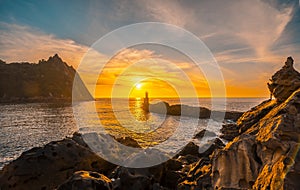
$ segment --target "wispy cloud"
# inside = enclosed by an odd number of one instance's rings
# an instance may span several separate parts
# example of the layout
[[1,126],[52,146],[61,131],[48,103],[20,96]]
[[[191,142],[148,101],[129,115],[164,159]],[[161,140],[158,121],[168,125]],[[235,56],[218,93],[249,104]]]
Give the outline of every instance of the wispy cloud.
[[[291,7],[286,7],[279,9],[261,0],[255,0],[251,1],[243,0],[221,1],[216,0],[193,2],[193,3],[178,1],[161,1],[158,3],[155,1],[138,1],[146,7],[150,16],[159,21],[177,25],[185,28],[191,31],[206,42],[209,47],[214,51],[222,51],[234,48],[233,46],[248,46],[254,50],[257,56],[264,56],[268,55],[270,49],[276,40],[280,37],[288,22],[291,20],[293,8]],[[210,37],[210,40],[205,40]],[[231,47],[228,45],[234,45]]]
[[[161,2],[153,1],[139,1],[139,3],[143,3],[147,10],[146,12],[156,20],[181,26],[192,32],[205,42],[212,52],[221,67],[223,73],[228,86],[236,86],[253,87],[265,89],[265,83],[275,70],[279,68],[286,56],[292,54],[296,54],[295,47],[292,46],[282,51],[276,46],[276,42],[280,39],[288,23],[291,21],[294,8],[288,5],[282,6],[275,1],[271,4],[261,0],[255,0],[251,1],[243,0],[221,1],[216,0],[192,2],[178,1],[165,1]],[[227,91],[238,96],[239,91]],[[262,91],[259,95],[264,95],[267,91]]]
[[[84,21],[88,21],[79,30],[77,37],[70,34],[70,39],[61,39],[56,36],[32,27],[0,22],[0,58],[8,62],[17,61],[25,61],[36,62],[40,59],[45,58],[55,53],[59,53],[65,61],[76,67],[87,50],[87,46],[75,42],[79,42],[86,44],[91,44],[106,33],[121,26],[138,22],[151,21],[164,22],[182,27],[190,31],[203,40],[212,52],[219,64],[224,75],[230,96],[239,96],[242,91],[259,95],[267,95],[266,82],[273,72],[280,68],[286,56],[294,55],[296,62],[300,62],[299,51],[299,44],[291,44],[292,39],[288,39],[290,35],[285,31],[294,14],[294,8],[288,5],[281,6],[277,1],[251,0],[240,0],[222,1],[218,0],[202,1],[189,1],[171,0],[157,1],[139,0],[133,1],[126,0],[122,1],[111,1],[105,4],[98,0],[84,5],[88,5]],[[131,48],[123,51],[114,57],[103,72],[103,85],[111,85],[116,77],[128,66],[142,59],[161,58],[174,62],[191,76],[196,87],[203,88],[207,86],[204,77],[196,71],[194,66],[183,60],[179,60],[176,56],[172,56],[173,52],[163,55],[164,51],[157,55],[155,51],[141,50]],[[91,64],[86,68],[85,77],[90,78],[99,72]],[[91,62],[102,57],[101,52],[97,53],[89,58]],[[171,77],[171,70],[162,66],[159,68]],[[142,74],[137,68],[135,74]],[[253,89],[265,89],[259,92]],[[290,40],[287,44],[281,41]]]
[[182,27],[185,27],[186,25],[193,16],[194,10],[192,9],[187,9],[183,6],[180,5],[178,1],[160,1],[159,3],[155,1],[144,1],[145,5],[148,10],[148,12],[149,16],[153,17],[155,20],[172,24]]
[[28,26],[23,26],[15,24],[11,24],[0,22],[0,58],[8,62],[16,62],[21,61],[36,62],[42,59],[47,59],[48,57],[57,53],[69,64],[73,65],[76,68],[84,54],[88,51],[88,47],[78,44],[74,41],[70,39],[60,39],[51,34],[47,34],[37,29],[32,28]]

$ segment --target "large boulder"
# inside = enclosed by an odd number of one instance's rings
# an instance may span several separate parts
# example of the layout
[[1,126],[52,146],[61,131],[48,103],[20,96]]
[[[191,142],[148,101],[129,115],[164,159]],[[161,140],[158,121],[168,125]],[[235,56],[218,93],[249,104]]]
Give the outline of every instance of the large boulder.
[[99,156],[90,150],[86,145],[79,134],[75,134],[73,138],[69,138],[59,141],[52,142],[42,147],[34,148],[23,153],[20,157],[3,168],[0,174],[0,189],[53,189],[60,185],[77,171],[82,170],[93,171],[106,174],[113,170],[116,166],[99,157]]

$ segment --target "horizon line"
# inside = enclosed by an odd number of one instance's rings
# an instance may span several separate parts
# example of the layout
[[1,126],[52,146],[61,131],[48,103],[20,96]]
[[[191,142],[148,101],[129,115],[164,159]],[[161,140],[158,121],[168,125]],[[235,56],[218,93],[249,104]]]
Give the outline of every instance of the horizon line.
[[[184,98],[201,98],[199,99],[204,98],[228,98],[226,99],[231,98],[264,98],[269,99],[269,97],[265,96],[237,96],[223,97],[219,96],[221,97],[179,97],[172,96],[168,97],[149,97],[150,99],[157,98],[179,98],[177,99]],[[145,98],[143,97],[96,97],[93,99],[111,99],[115,98],[122,99],[120,98],[125,99],[134,99]]]

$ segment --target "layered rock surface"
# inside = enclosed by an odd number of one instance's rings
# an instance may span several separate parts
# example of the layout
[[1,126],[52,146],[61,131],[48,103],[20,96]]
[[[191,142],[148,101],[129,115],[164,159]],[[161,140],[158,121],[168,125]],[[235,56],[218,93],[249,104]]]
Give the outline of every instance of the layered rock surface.
[[[230,141],[223,149],[215,149],[213,153],[209,156],[209,160],[202,159],[189,171],[189,175],[177,186],[180,189],[269,189],[273,190],[282,189],[300,189],[300,156],[299,152],[300,142],[300,88],[294,83],[299,76],[298,72],[291,68],[292,58],[288,58],[286,65],[283,69],[275,74],[277,80],[276,84],[281,84],[279,80],[285,80],[286,76],[292,82],[287,85],[279,85],[275,91],[280,90],[279,94],[273,92],[276,99],[264,101],[259,105],[244,113],[234,125],[233,123],[225,125],[221,131],[223,135],[222,137]],[[289,74],[287,70],[291,71],[293,79],[289,78]]]
[[[270,89],[276,99],[266,101],[246,112],[238,120],[236,125],[226,126],[223,129],[224,135],[233,140],[227,144],[225,148],[213,154],[212,163],[212,184],[215,189],[219,188],[248,189],[300,189],[300,182],[296,179],[300,177],[300,171],[299,164],[300,160],[298,151],[300,143],[300,89],[297,84],[300,74],[292,68],[293,62],[292,58],[288,58],[285,66],[272,77],[273,82]],[[234,135],[229,136],[230,132],[235,133],[236,137]]]
[[293,92],[299,88],[300,88],[300,73],[293,68],[294,61],[292,57],[288,57],[283,67],[273,75],[268,84],[268,87],[270,91],[270,94],[274,96],[275,97],[277,101],[283,101],[289,97]]
[[239,136],[235,138],[232,142],[229,142],[225,148],[215,153],[213,157],[212,180],[214,187],[234,188],[239,189],[243,188],[250,189],[299,189],[299,182],[294,178],[299,176],[300,168],[294,167],[290,170],[292,165],[300,163],[299,156],[295,157],[298,153],[300,136],[300,89],[292,94],[286,101],[276,106]]

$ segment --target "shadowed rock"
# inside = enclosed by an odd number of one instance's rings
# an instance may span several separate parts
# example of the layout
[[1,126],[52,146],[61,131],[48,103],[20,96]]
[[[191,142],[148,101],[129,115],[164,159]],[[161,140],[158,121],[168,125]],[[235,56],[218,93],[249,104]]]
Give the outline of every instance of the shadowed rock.
[[[0,102],[32,102],[65,101],[71,102],[72,99],[78,101],[94,100],[88,91],[81,79],[72,66],[69,66],[56,54],[47,60],[40,60],[38,64],[32,63],[14,63],[6,64],[2,61],[0,67]],[[74,88],[74,93],[72,98],[73,83],[74,79],[77,85]]]
[[[97,155],[84,145],[82,139],[76,134],[74,139],[69,138],[59,141],[52,142],[42,147],[34,148],[23,153],[20,157],[3,168],[0,174],[0,189],[53,189],[60,185],[77,171],[82,170],[93,171],[106,174],[114,169],[116,166],[104,160]],[[79,143],[76,143],[78,139]]]
[[200,139],[204,137],[216,137],[217,135],[217,134],[211,131],[204,129],[202,130],[194,136],[194,139]]
[[141,147],[138,143],[138,142],[133,139],[129,137],[121,137],[119,138],[115,138],[116,140],[117,141],[122,144],[128,146],[136,148],[141,148]]
[[300,87],[300,73],[295,70],[293,66],[294,62],[293,58],[292,57],[288,57],[283,67],[273,75],[268,84],[268,87],[270,91],[271,95],[273,95],[277,100],[281,102],[285,100],[296,90]]
[[[148,169],[147,168],[143,169],[134,169],[122,167],[118,167],[113,173],[110,177],[114,179],[113,185],[114,189],[124,189],[133,190],[137,189],[144,190],[152,189],[155,183],[155,181],[153,178],[152,172]],[[159,169],[162,173],[162,168]]]
[[235,121],[243,114],[243,112],[231,111],[225,111],[227,112],[219,111],[212,111],[207,108],[203,107],[194,107],[186,105],[179,105],[181,104],[174,105],[170,105],[166,102],[160,102],[158,103],[149,105],[149,111],[155,113],[163,114],[166,115],[183,116],[196,117],[194,118],[206,119],[211,118],[213,119],[222,121],[224,119],[229,119]]
[[230,141],[234,139],[235,137],[239,135],[239,131],[240,127],[235,123],[231,123],[223,125],[222,126],[222,127],[220,131],[223,133],[219,136],[223,139]]
[[193,165],[185,177],[180,180],[179,179],[179,183],[177,187],[178,190],[183,190],[202,189],[213,189],[212,187],[210,175],[211,175],[211,162],[209,158],[201,158],[197,163]]
[[81,190],[85,189],[102,190],[111,190],[112,188],[111,180],[105,176],[96,172],[81,171],[77,171],[64,183],[57,188],[57,190]]

